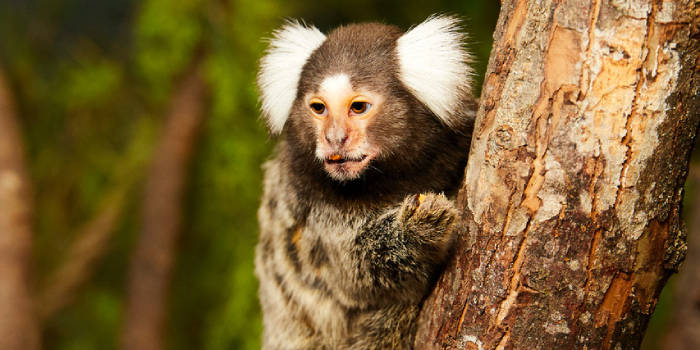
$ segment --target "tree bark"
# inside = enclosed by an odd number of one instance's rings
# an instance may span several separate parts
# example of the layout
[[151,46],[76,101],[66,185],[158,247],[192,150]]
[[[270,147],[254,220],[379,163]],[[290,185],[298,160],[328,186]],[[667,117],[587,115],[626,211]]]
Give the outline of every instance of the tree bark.
[[128,293],[124,328],[122,336],[122,348],[130,350],[155,350],[164,348],[164,331],[169,287],[176,250],[176,243],[181,220],[184,187],[190,157],[194,148],[197,132],[205,114],[205,85],[200,72],[201,60],[197,59],[192,70],[188,73],[174,94],[171,105],[171,110],[162,137],[156,149],[152,165],[145,188],[142,212],[142,230],[130,266],[128,280]]
[[689,180],[695,184],[695,196],[692,202],[693,209],[690,213],[689,222],[688,253],[674,286],[673,315],[671,322],[666,326],[668,330],[665,339],[665,349],[682,350],[693,350],[700,349],[700,171],[691,171]]
[[476,122],[465,179],[458,201],[463,217],[456,252],[421,311],[416,348],[519,349],[638,349],[661,288],[683,259],[686,248],[684,227],[680,219],[680,205],[689,156],[699,122],[698,35],[699,14],[696,1],[584,0],[539,1],[515,0],[503,1]]
[[32,242],[32,204],[30,184],[24,160],[24,150],[19,129],[13,97],[2,70],[0,68],[0,350],[31,350],[40,348],[40,339],[34,309],[30,279],[30,266]]

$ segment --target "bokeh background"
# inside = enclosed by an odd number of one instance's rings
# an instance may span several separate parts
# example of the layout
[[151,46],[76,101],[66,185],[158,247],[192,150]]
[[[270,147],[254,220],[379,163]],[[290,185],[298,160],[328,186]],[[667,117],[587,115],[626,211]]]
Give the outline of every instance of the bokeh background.
[[[463,16],[476,60],[478,93],[491,46],[491,36],[498,13],[498,1],[437,0],[425,1],[356,1],[199,0],[0,0],[0,68],[15,99],[33,191],[34,211],[33,277],[41,318],[42,342],[47,350],[117,349],[124,326],[130,264],[143,229],[147,188],[154,160],[171,151],[160,143],[169,122],[187,99],[202,107],[200,128],[187,147],[193,156],[182,162],[185,182],[179,221],[180,227],[172,252],[172,274],[166,297],[167,311],[164,341],[167,349],[257,349],[260,345],[261,320],[253,271],[253,255],[257,232],[256,211],[261,190],[261,164],[269,155],[275,141],[269,138],[258,115],[257,93],[254,83],[257,62],[265,47],[264,39],[287,18],[301,18],[325,31],[343,23],[372,20],[395,24],[405,29],[434,13],[448,13]],[[658,349],[673,317],[673,280],[658,307],[644,347]],[[187,88],[192,70],[200,73],[207,91],[194,94]]]

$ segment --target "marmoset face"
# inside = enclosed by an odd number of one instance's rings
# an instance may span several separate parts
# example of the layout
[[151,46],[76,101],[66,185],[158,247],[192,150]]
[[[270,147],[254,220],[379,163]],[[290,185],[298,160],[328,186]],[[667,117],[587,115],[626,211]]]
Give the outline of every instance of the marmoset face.
[[381,93],[367,89],[353,88],[348,75],[343,72],[324,78],[317,91],[304,95],[304,104],[315,131],[316,137],[316,148],[315,155],[322,162],[327,173],[336,180],[350,180],[358,178],[380,152],[379,145],[373,145],[368,136],[368,128],[375,120],[382,110],[385,98]]
[[362,177],[370,168],[384,174],[389,170],[400,171],[414,170],[418,161],[440,150],[438,133],[446,127],[459,129],[463,98],[469,95],[470,79],[469,56],[462,46],[463,36],[455,19],[437,15],[405,33],[396,27],[375,23],[353,24],[337,28],[326,36],[317,29],[292,22],[275,32],[266,55],[262,58],[258,82],[260,87],[263,114],[272,134],[285,133],[296,162],[315,160],[309,167],[321,166],[330,177],[338,181],[350,181]]

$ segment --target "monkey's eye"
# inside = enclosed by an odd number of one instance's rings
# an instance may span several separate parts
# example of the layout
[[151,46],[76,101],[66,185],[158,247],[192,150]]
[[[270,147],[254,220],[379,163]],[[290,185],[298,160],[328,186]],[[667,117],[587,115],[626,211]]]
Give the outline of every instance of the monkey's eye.
[[358,101],[351,103],[350,109],[353,115],[362,115],[366,113],[371,108],[371,104],[367,102],[363,102]]
[[326,108],[324,104],[319,102],[312,102],[311,104],[310,102],[310,107],[313,112],[318,115],[322,115],[326,112]]

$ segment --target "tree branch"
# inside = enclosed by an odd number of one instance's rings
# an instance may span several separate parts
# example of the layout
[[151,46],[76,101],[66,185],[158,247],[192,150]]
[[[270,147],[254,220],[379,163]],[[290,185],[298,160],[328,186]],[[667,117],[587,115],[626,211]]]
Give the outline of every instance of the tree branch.
[[54,313],[68,304],[74,299],[76,292],[90,277],[98,260],[102,257],[107,250],[109,241],[117,225],[120,218],[129,186],[121,186],[105,197],[98,213],[80,231],[76,240],[72,245],[63,263],[52,275],[39,299],[39,316],[42,321],[49,319]]
[[200,74],[201,59],[196,61],[193,68],[178,87],[172,99],[170,113],[162,137],[157,147],[145,189],[142,213],[142,230],[130,265],[128,281],[128,296],[122,342],[122,348],[132,350],[151,350],[164,348],[163,339],[164,325],[172,267],[176,252],[176,242],[180,225],[184,187],[189,162],[197,137],[199,127],[204,117],[205,85]]
[[35,316],[30,279],[30,267],[32,244],[32,235],[31,220],[33,204],[31,198],[30,183],[24,161],[24,150],[18,125],[14,100],[2,70],[0,67],[0,277],[0,329],[0,349],[15,350],[40,349],[40,338]]
[[73,301],[80,288],[91,278],[100,260],[109,250],[109,243],[117,229],[130,193],[136,185],[141,182],[144,169],[149,157],[148,152],[144,152],[145,145],[144,140],[153,138],[147,133],[137,132],[123,157],[115,163],[112,176],[115,184],[105,194],[94,216],[80,228],[76,237],[61,264],[51,275],[38,297],[39,317],[42,322],[50,318],[53,314]]

